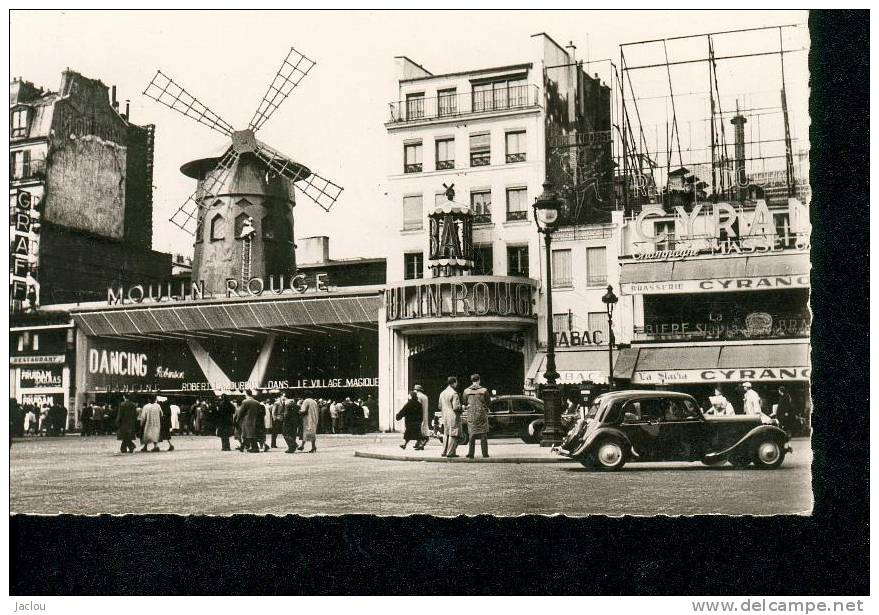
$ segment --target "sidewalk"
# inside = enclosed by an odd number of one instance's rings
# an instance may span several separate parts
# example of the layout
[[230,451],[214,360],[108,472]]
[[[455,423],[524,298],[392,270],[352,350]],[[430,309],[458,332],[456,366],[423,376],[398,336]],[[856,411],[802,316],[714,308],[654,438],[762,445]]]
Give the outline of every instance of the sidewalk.
[[395,461],[453,463],[525,463],[529,464],[540,463],[579,463],[568,458],[552,453],[550,448],[543,448],[535,444],[526,444],[520,440],[503,439],[489,440],[489,458],[482,458],[477,444],[474,460],[466,458],[467,446],[459,446],[457,451],[458,457],[450,459],[441,456],[442,446],[438,441],[432,439],[423,451],[415,451],[412,447],[415,443],[410,443],[406,450],[400,449],[401,439],[400,434],[391,434],[397,437],[392,440],[382,438],[381,442],[372,446],[366,445],[354,451],[354,457]]

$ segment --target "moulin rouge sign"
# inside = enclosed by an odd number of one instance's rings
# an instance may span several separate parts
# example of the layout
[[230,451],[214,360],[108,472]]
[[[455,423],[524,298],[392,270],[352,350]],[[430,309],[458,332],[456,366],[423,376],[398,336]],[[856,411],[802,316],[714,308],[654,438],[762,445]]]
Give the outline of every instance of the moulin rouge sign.
[[[183,301],[215,298],[213,294],[207,291],[204,281],[188,282],[180,282],[138,284],[127,287],[107,287],[107,301],[109,305],[170,301]],[[256,277],[245,280],[227,278],[225,288],[225,298],[240,297],[256,297],[265,294],[304,293],[310,290],[322,292],[329,292],[326,273],[318,273],[310,278],[303,273],[291,276],[274,275],[263,278]]]

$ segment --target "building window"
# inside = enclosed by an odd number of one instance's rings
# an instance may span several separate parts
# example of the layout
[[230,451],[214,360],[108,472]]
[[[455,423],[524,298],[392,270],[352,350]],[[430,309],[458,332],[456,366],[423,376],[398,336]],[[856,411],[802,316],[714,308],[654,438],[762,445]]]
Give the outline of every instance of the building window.
[[553,288],[567,288],[572,287],[573,283],[571,252],[570,248],[569,249],[553,250],[552,255],[552,284]]
[[419,279],[423,278],[423,255],[422,251],[417,253],[408,253],[404,255],[404,279]]
[[472,92],[472,107],[474,112],[519,108],[528,105],[528,88],[526,78],[507,78],[473,85]]
[[38,333],[34,333],[32,337],[32,350],[34,351],[38,351],[39,349],[39,335]]
[[473,213],[473,220],[474,224],[491,224],[491,192],[487,190],[485,191],[476,191],[470,193],[470,206]]
[[607,316],[606,312],[588,312],[587,319],[588,329],[591,333],[597,331],[602,333],[602,339],[604,344],[609,343],[608,327]]
[[[671,221],[662,221],[656,222],[654,229],[656,240],[655,248],[657,251],[674,250],[675,248],[675,223],[672,219]],[[663,239],[663,233],[665,236]]]
[[404,173],[414,173],[422,171],[422,144],[420,143],[404,144]]
[[10,178],[17,180],[27,178],[30,174],[30,150],[19,150],[11,153],[10,160]]
[[607,284],[606,247],[596,247],[594,248],[587,248],[586,253],[587,286],[602,286]]
[[470,135],[470,167],[486,166],[490,165],[490,133],[484,133],[486,134]]
[[507,202],[507,221],[523,220],[527,220],[527,206],[526,202],[527,192],[526,188],[511,188],[506,190]]
[[472,273],[475,275],[493,275],[493,249],[491,245],[485,246],[474,246],[474,267]]
[[418,93],[414,94],[407,94],[406,101],[407,119],[412,120],[422,118],[424,117],[424,93]]
[[794,247],[796,242],[790,228],[789,213],[775,213],[773,218],[775,229],[775,247],[788,248]]
[[524,162],[526,159],[526,154],[525,131],[519,131],[515,132],[510,132],[506,133],[506,163]]
[[17,348],[18,352],[22,352],[24,351],[25,343],[25,339],[26,333],[22,333],[24,334],[19,335],[17,339]]
[[508,266],[508,275],[515,276],[528,277],[529,273],[529,256],[528,245],[524,246],[510,246],[507,248]]
[[216,241],[225,239],[225,221],[222,215],[218,213],[212,218],[210,228],[210,235],[211,241]]
[[414,196],[406,196],[403,200],[403,230],[415,230],[423,228],[423,198],[421,194]]
[[571,332],[572,314],[569,312],[566,313],[561,313],[553,314],[553,330],[555,335],[559,335],[560,333],[564,333],[569,336]]
[[455,165],[454,139],[444,139],[436,141],[436,169],[439,170],[453,169]]
[[19,109],[12,112],[11,123],[11,138],[20,138],[27,137],[28,133],[28,109]]
[[456,115],[458,111],[457,106],[457,97],[455,88],[451,88],[438,91],[438,112],[440,117]]

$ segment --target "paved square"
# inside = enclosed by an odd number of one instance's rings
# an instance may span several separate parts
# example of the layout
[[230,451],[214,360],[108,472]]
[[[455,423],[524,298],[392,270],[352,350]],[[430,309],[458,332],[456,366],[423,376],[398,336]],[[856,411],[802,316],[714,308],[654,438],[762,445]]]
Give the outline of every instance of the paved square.
[[[11,512],[44,514],[157,513],[228,515],[238,513],[311,515],[361,513],[400,515],[423,513],[447,516],[485,514],[649,515],[654,514],[804,514],[812,509],[810,442],[804,438],[792,441],[793,451],[778,471],[706,467],[698,463],[630,464],[618,473],[589,472],[577,464],[473,463],[423,463],[354,457],[354,451],[398,451],[399,435],[318,437],[318,453],[287,455],[280,448],[264,454],[221,452],[217,437],[174,437],[175,452],[120,454],[114,437],[68,437],[16,440],[11,447]],[[523,447],[518,440],[490,440],[492,455]],[[423,454],[438,457],[441,448],[434,441]]]

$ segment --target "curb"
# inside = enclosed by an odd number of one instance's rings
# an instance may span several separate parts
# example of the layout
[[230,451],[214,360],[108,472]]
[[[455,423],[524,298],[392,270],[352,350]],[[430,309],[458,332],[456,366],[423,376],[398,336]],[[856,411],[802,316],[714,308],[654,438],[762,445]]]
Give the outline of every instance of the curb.
[[486,458],[478,457],[471,459],[462,456],[450,459],[443,457],[422,457],[406,455],[397,455],[359,451],[354,451],[354,457],[393,461],[445,463],[495,463],[518,464],[548,464],[571,463],[580,463],[575,460],[562,457],[490,457]]

